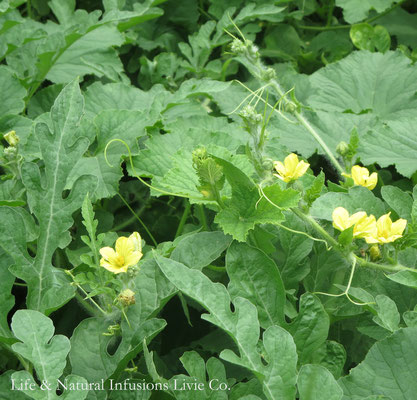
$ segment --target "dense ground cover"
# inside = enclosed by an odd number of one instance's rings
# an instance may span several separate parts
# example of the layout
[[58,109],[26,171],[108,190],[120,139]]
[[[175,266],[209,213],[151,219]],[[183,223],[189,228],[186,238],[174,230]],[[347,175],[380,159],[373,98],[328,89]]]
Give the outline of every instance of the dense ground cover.
[[417,386],[417,175],[417,7],[414,1],[370,0],[281,0],[275,1],[165,0],[4,0],[0,2],[0,171],[0,399],[158,399],[303,400],[416,399]]

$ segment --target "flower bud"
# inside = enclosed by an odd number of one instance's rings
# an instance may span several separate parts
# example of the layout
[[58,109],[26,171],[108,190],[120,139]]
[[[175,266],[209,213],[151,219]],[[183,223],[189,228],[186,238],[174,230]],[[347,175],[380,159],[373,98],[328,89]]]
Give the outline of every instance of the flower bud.
[[275,70],[272,68],[268,67],[267,69],[262,71],[261,75],[261,79],[265,81],[269,81],[275,78],[276,76]]
[[127,307],[131,305],[135,304],[135,292],[129,289],[125,289],[120,293],[118,297],[118,301],[124,306]]
[[377,260],[381,258],[381,254],[379,246],[376,244],[374,245],[372,245],[369,250],[371,259],[373,261]]
[[16,147],[20,140],[14,129],[3,136],[4,138],[10,146],[15,147]]
[[341,141],[337,146],[336,151],[342,156],[346,155],[347,154],[349,150],[349,146],[345,141]]
[[142,252],[142,240],[140,235],[138,232],[134,232],[129,236],[129,240],[133,243],[134,247],[134,250],[137,251]]

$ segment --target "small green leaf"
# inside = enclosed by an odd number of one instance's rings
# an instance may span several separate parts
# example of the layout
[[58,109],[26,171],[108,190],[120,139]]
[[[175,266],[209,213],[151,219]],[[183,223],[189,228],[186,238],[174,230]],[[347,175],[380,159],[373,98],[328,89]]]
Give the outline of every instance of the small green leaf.
[[216,158],[217,162],[223,166],[223,171],[228,181],[232,188],[232,198],[227,202],[226,207],[217,214],[215,221],[221,226],[225,233],[230,234],[238,241],[245,241],[248,232],[258,224],[267,223],[273,224],[280,223],[284,218],[283,214],[281,210],[297,206],[301,195],[293,189],[283,189],[277,184],[264,188],[263,190],[266,197],[261,196],[258,189],[245,173],[232,164],[222,159]]
[[388,297],[384,295],[379,295],[375,297],[376,303],[376,307],[377,315],[373,319],[377,324],[392,332],[393,332],[399,329],[400,317],[396,304],[393,300]]
[[351,244],[353,240],[353,231],[354,227],[353,226],[347,229],[346,229],[339,234],[338,238],[338,242],[343,246],[347,246]]

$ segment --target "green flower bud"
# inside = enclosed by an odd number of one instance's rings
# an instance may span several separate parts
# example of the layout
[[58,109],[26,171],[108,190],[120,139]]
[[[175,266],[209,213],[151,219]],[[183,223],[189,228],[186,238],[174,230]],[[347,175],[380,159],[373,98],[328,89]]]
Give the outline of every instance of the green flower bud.
[[341,141],[337,146],[336,150],[338,154],[340,154],[342,156],[346,155],[349,151],[349,145],[345,141]]
[[269,81],[275,78],[276,76],[275,70],[274,69],[269,67],[265,70],[262,71],[261,75],[261,79],[265,81]]
[[119,294],[118,299],[119,303],[126,307],[135,304],[135,292],[129,289],[125,289]]

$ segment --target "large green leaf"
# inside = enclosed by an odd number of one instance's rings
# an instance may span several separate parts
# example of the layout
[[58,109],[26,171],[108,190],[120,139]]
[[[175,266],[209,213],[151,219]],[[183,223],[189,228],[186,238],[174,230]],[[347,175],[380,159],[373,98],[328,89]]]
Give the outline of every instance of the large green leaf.
[[296,366],[297,360],[295,345],[290,334],[278,326],[271,326],[263,333],[263,344],[266,354],[267,365],[262,361],[257,349],[260,331],[257,315],[256,307],[246,299],[238,297],[233,300],[234,312],[230,309],[231,298],[225,287],[219,283],[213,283],[200,271],[188,268],[181,263],[155,255],[158,265],[166,276],[178,289],[198,302],[210,312],[201,317],[216,325],[229,334],[237,345],[239,352],[239,356],[231,350],[225,350],[221,353],[220,357],[230,362],[244,367],[252,371],[262,383],[265,396],[271,400],[276,399],[293,400],[295,395]]
[[314,90],[308,101],[312,107],[326,111],[351,112],[357,114],[367,112],[386,120],[394,119],[400,116],[413,116],[417,101],[415,94],[417,87],[417,69],[412,66],[410,60],[399,52],[375,53],[364,51],[357,51],[337,63],[331,64],[311,75],[310,80]]
[[6,114],[17,114],[21,112],[24,108],[25,104],[23,100],[26,94],[26,90],[20,83],[13,75],[11,71],[5,66],[0,66],[0,115],[2,116]]
[[201,269],[208,265],[212,262],[219,258],[226,248],[230,245],[231,237],[225,235],[220,231],[216,231],[214,232],[197,232],[186,236],[180,240],[171,255],[171,258],[184,264],[191,268]]
[[80,385],[80,389],[65,390],[61,396],[57,395],[55,389],[64,387],[58,381],[63,373],[66,363],[66,359],[71,346],[69,340],[66,336],[60,335],[54,335],[54,326],[50,319],[39,312],[31,310],[18,310],[13,317],[11,326],[14,334],[21,342],[12,345],[13,350],[27,360],[32,363],[41,384],[40,388],[36,383],[34,379],[28,371],[21,371],[13,373],[12,378],[17,382],[25,382],[26,378],[30,383],[34,383],[34,390],[23,390],[28,396],[34,399],[68,399],[66,400],[84,399],[87,394],[87,390],[83,389],[83,385],[87,384],[86,380],[78,376],[72,375],[67,376],[60,381],[65,385],[68,384]]
[[129,147],[132,152],[137,152],[137,138],[145,135],[145,126],[148,121],[146,117],[139,111],[122,110],[101,111],[94,119],[92,128],[97,131],[97,142],[92,152],[86,157],[80,158],[75,166],[72,170],[67,180],[66,188],[70,188],[79,177],[86,174],[94,175],[97,179],[98,185],[93,197],[97,199],[114,196],[118,190],[119,182],[123,175],[123,172],[120,166],[121,159],[121,155],[128,154],[127,148],[120,142],[112,143],[105,154],[106,145],[113,139],[119,139],[124,141]]
[[232,298],[243,297],[251,301],[257,307],[260,324],[265,329],[273,325],[283,326],[285,324],[284,313],[284,308],[286,300],[285,289],[278,269],[274,261],[259,249],[251,247],[244,243],[236,243],[235,241],[227,251],[226,260],[226,266],[228,275],[230,279],[228,290]]
[[416,160],[417,146],[414,137],[417,118],[411,117],[404,117],[400,120],[395,120],[377,124],[368,131],[361,139],[360,146],[358,152],[364,164],[370,164],[376,162],[382,167],[386,167],[394,164],[399,173],[410,178],[417,169],[417,164]]
[[356,23],[365,19],[368,15],[371,10],[375,10],[376,12],[380,13],[384,11],[390,7],[396,0],[336,0],[336,5],[342,8],[345,21],[351,24]]
[[342,399],[343,391],[329,371],[325,368],[321,366],[308,364],[302,366],[299,372],[297,384],[300,395],[300,400],[319,400],[323,399],[330,400],[338,400]]
[[288,325],[287,330],[293,335],[294,341],[297,347],[300,363],[303,364],[310,361],[314,355],[314,352],[324,344],[327,338],[330,324],[330,319],[323,306],[317,297],[309,293],[304,293],[300,299],[300,308],[299,313],[295,319]]
[[73,296],[74,290],[70,285],[63,271],[55,268],[51,265],[52,257],[58,246],[62,247],[68,244],[70,239],[68,230],[72,224],[72,213],[81,206],[85,193],[94,189],[95,183],[93,177],[82,176],[74,183],[70,193],[67,197],[63,198],[66,181],[72,169],[88,147],[89,141],[78,129],[83,109],[83,98],[76,80],[66,86],[56,100],[51,111],[51,128],[43,123],[36,124],[36,136],[43,156],[45,168],[41,171],[35,163],[25,163],[22,167],[22,178],[27,190],[29,207],[39,222],[39,234],[36,257],[33,259],[27,256],[24,244],[20,238],[21,256],[10,250],[10,255],[15,258],[16,264],[11,268],[11,272],[28,283],[28,290],[27,303],[29,308],[49,312],[61,306]]
[[387,338],[376,343],[372,346],[363,362],[359,365],[351,370],[349,375],[340,379],[339,382],[343,389],[345,396],[353,399],[366,398],[373,395],[382,395],[393,400],[414,400],[417,389],[417,382],[415,378],[415,372],[417,368],[417,355],[416,351],[417,331],[417,327],[401,329]]
[[317,199],[313,204],[310,211],[312,216],[321,219],[332,221],[332,214],[334,209],[338,207],[343,207],[347,209],[350,214],[360,211],[366,211],[368,215],[373,214],[377,218],[378,218],[385,213],[385,206],[383,202],[372,193],[369,189],[359,186],[350,189],[348,193],[334,192],[328,192]]
[[88,318],[83,320],[74,331],[71,341],[71,350],[69,356],[73,373],[84,377],[90,382],[100,382],[101,378],[105,380],[114,374],[117,377],[127,365],[129,361],[135,357],[142,349],[144,338],[149,342],[164,328],[166,324],[164,320],[154,318],[146,321],[140,321],[139,317],[130,312],[129,317],[130,328],[126,321],[121,322],[121,341],[116,347],[110,356],[108,349],[115,345],[114,337],[105,335],[108,331],[111,322],[102,318]]

